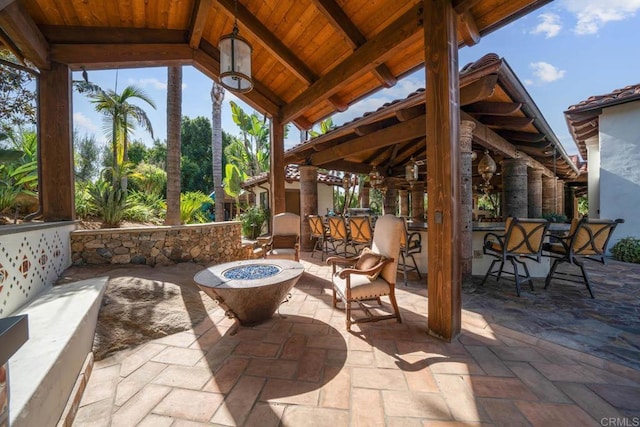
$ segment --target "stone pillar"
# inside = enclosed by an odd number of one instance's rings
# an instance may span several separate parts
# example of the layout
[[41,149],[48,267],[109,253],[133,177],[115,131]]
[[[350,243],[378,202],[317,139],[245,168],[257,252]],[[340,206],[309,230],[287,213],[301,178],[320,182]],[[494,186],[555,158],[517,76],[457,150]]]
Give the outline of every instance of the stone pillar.
[[561,214],[566,215],[565,204],[565,191],[564,189],[565,185],[564,181],[558,179],[556,183],[557,188],[556,195],[556,203],[557,213]]
[[557,190],[556,185],[556,180],[554,177],[544,176],[542,178],[542,214],[556,213],[557,211],[555,203],[556,203],[556,198],[555,194]]
[[472,169],[472,149],[473,131],[476,125],[471,121],[463,120],[460,124],[460,132],[459,136],[460,150],[460,167],[461,171],[460,192],[461,201],[460,212],[460,222],[461,252],[460,257],[461,267],[462,283],[465,284],[471,282],[473,253],[472,244],[473,237],[472,230],[473,208]]
[[588,172],[588,217],[593,219],[600,218],[600,173],[601,159],[600,152],[599,135],[586,140],[585,144],[587,148]]
[[384,185],[386,186],[386,192],[384,196],[384,205],[383,214],[387,214],[396,215],[397,207],[397,192],[395,178],[391,178],[387,177],[384,181]]
[[528,188],[528,218],[540,218],[542,215],[542,169],[537,169],[529,168],[527,176],[528,180],[527,184]]
[[425,219],[424,199],[425,187],[425,183],[421,181],[415,183],[411,191],[411,216],[414,220],[423,222]]
[[408,190],[404,189],[400,189],[402,190],[398,190],[399,204],[399,215],[403,217],[407,217],[409,214],[409,200],[408,196],[409,194]]
[[360,188],[360,207],[363,208],[369,208],[370,204],[370,187],[368,186],[362,185]]
[[318,215],[318,209],[317,174],[317,166],[299,166],[300,176],[300,196],[301,228],[300,241],[301,249],[305,251],[311,251],[313,248],[313,243],[310,237],[311,233],[308,218],[309,215]]
[[527,166],[525,159],[516,158],[511,159],[506,159],[502,161],[503,209],[502,216],[505,219],[509,217],[528,217]]

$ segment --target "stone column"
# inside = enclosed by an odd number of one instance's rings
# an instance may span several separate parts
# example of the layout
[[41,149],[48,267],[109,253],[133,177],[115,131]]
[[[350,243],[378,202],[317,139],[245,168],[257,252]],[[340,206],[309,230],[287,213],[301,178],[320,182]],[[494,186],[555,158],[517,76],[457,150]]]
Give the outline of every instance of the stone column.
[[565,185],[564,181],[558,179],[556,183],[557,188],[556,195],[556,201],[557,213],[566,215],[565,206]]
[[557,190],[556,185],[556,180],[554,177],[544,176],[542,178],[542,215],[546,214],[553,213],[557,212],[556,203],[556,198],[555,194]]
[[411,216],[414,220],[423,222],[425,219],[424,199],[425,187],[425,183],[421,181],[415,183],[411,191]]
[[461,199],[460,218],[461,254],[460,253],[462,283],[465,284],[471,281],[473,252],[472,245],[473,233],[472,235],[473,200],[472,177],[472,149],[473,131],[476,125],[471,121],[463,120],[460,124],[460,132],[459,136],[460,150],[460,167],[461,171],[460,194]]
[[369,208],[370,204],[370,187],[368,186],[362,185],[360,188],[360,207],[363,208]]
[[301,227],[300,244],[303,251],[311,251],[313,248],[313,243],[310,237],[310,228],[308,220],[308,215],[318,215],[318,209],[317,174],[317,166],[299,166],[300,176],[300,197]]
[[502,217],[505,219],[509,217],[528,217],[527,166],[525,159],[515,158],[512,159],[506,159],[502,161],[503,206]]
[[399,215],[403,217],[407,217],[409,214],[409,205],[408,190],[404,189],[400,189],[402,190],[398,190],[399,204]]
[[529,168],[527,176],[528,180],[527,184],[528,188],[528,218],[540,218],[542,215],[542,169],[537,169]]
[[395,178],[391,178],[387,177],[384,181],[384,185],[386,186],[386,192],[384,198],[384,207],[383,214],[387,214],[396,215],[397,205],[397,192]]

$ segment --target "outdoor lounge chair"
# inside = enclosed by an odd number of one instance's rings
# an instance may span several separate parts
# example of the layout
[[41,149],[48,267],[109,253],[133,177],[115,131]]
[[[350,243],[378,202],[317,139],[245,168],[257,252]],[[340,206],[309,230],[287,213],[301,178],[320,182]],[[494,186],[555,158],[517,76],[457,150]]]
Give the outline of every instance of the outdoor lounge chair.
[[[576,283],[585,283],[592,299],[594,296],[588,275],[584,267],[584,261],[592,261],[606,264],[605,256],[610,238],[618,224],[623,223],[623,219],[610,220],[604,219],[591,219],[584,218],[580,220],[573,219],[569,234],[565,236],[549,235],[558,242],[546,243],[543,248],[554,261],[545,282],[545,290],[549,285],[554,277],[563,280]],[[574,274],[556,271],[557,266],[564,262],[574,264],[580,268],[581,274]]]
[[[350,330],[351,324],[356,323],[375,321],[395,318],[400,324],[401,320],[395,296],[395,287],[399,254],[400,249],[398,236],[402,231],[402,220],[391,215],[384,215],[377,220],[373,238],[372,249],[364,248],[359,255],[351,258],[339,257],[329,257],[326,262],[332,265],[333,303],[335,308],[339,299],[345,304],[347,330]],[[363,303],[369,301],[376,301],[381,305],[380,296],[389,296],[394,314],[376,315]],[[352,303],[357,303],[366,316],[352,319]],[[338,269],[339,265],[343,269]]]
[[[495,257],[485,275],[481,284],[482,286],[490,275],[495,277],[498,282],[503,274],[513,275],[516,286],[517,295],[520,296],[520,285],[529,281],[531,290],[533,290],[533,282],[527,266],[522,258],[540,262],[543,243],[546,231],[549,225],[548,221],[543,219],[527,219],[509,217],[506,222],[504,235],[498,235],[494,233],[487,233],[484,238],[484,245],[483,250],[484,254]],[[511,263],[514,272],[504,271],[504,265],[507,261]],[[524,268],[524,275],[519,274],[518,263]],[[492,270],[497,262],[501,262],[498,270]]]
[[300,216],[292,213],[281,213],[273,216],[273,231],[270,241],[264,247],[264,253],[266,258],[288,259],[296,261],[299,261],[300,220]]

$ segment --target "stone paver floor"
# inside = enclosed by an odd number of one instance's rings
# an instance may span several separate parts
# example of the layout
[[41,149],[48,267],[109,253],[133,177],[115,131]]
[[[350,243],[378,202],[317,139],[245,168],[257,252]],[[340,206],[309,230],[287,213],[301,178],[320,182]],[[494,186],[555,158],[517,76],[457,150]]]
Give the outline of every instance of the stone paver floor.
[[[427,335],[426,289],[416,283],[396,286],[403,322],[388,321],[355,325],[351,334],[344,328],[344,312],[331,306],[330,268],[306,256],[302,262],[307,270],[276,317],[264,324],[252,328],[238,327],[218,308],[194,329],[158,339],[96,362],[75,419],[74,426],[187,426],[210,425],[281,426],[435,426],[516,425],[549,426],[631,425],[640,421],[640,371],[484,320],[483,315],[463,310],[463,333],[450,344]],[[611,424],[614,419],[628,424]],[[386,301],[381,309],[390,310]]]

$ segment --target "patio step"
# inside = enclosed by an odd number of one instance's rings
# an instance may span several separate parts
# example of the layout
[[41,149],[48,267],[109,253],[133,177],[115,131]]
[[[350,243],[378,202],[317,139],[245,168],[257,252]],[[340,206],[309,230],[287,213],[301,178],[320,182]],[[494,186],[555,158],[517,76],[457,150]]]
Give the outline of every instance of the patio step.
[[44,292],[18,310],[14,314],[27,314],[29,325],[29,339],[9,361],[10,389],[10,423],[11,427],[44,426],[53,426],[57,424],[87,356],[91,352],[98,313],[108,277],[99,277],[91,279],[55,286]]

